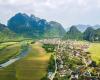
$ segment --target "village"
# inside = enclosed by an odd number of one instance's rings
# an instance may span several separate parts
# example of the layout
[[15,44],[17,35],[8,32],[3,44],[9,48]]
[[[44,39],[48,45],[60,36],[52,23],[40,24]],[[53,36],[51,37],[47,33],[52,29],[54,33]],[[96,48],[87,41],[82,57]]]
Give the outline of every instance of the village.
[[96,62],[92,60],[90,54],[89,56],[90,52],[89,54],[88,50],[90,43],[88,42],[86,42],[83,44],[78,43],[78,41],[74,41],[68,40],[66,41],[58,39],[46,39],[41,41],[43,42],[41,43],[48,44],[53,44],[53,45],[55,44],[56,46],[54,52],[54,56],[56,57],[55,60],[55,71],[53,72],[48,72],[48,76],[47,76],[49,80],[100,80],[100,68],[96,63]]

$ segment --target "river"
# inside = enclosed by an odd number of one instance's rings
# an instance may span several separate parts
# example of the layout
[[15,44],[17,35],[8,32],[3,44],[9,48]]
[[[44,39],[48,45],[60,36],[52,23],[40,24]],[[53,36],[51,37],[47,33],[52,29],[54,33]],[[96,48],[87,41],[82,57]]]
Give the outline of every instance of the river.
[[0,64],[0,68],[4,68],[10,65],[20,59],[26,56],[28,53],[30,49],[30,46],[29,48],[23,51],[23,50],[19,53],[21,54],[15,57],[17,58],[12,58],[7,61],[7,62]]

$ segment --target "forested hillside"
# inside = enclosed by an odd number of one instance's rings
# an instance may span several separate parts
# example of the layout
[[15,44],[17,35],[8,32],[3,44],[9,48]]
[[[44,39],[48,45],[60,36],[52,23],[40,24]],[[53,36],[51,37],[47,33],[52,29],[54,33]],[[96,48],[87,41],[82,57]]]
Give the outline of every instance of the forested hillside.
[[64,36],[65,31],[61,24],[53,21],[49,22],[44,19],[40,19],[40,18],[33,16],[35,15],[28,16],[28,15],[24,13],[25,14],[21,13],[19,13],[17,14],[11,18],[9,19],[8,24],[8,28],[15,32],[16,33],[22,35],[26,37],[32,37],[30,38],[36,37],[34,38],[48,37],[46,38],[50,37],[52,38],[55,37],[62,37],[63,34]]
[[[85,25],[75,26],[75,25],[70,27],[69,31],[66,32],[62,25],[60,23],[53,21],[48,22],[47,20],[43,19],[41,19],[33,15],[30,16],[24,13],[17,13],[16,15],[10,18],[7,22],[7,26],[3,25],[5,24],[0,24],[0,41],[4,41],[15,40],[28,38],[33,39],[49,38],[61,38],[66,39],[81,40],[85,40],[93,42],[94,41],[100,41],[100,29],[98,24],[95,28],[95,29],[92,27],[88,25],[86,26]],[[83,28],[84,30],[85,28],[87,29],[83,32]],[[82,28],[82,31],[79,30],[81,30]]]
[[22,36],[15,33],[9,29],[6,25],[2,24],[0,24],[0,42],[11,41],[16,41],[24,39],[23,38]]
[[83,32],[79,31],[76,26],[72,26],[68,32],[67,31],[64,37],[64,39],[68,39],[81,40],[85,40],[93,42],[94,41],[100,41],[100,28],[96,29],[91,28],[93,27],[89,27]]
[[81,40],[82,38],[82,33],[74,26],[72,26],[69,31],[68,31],[64,37],[66,39],[72,39]]

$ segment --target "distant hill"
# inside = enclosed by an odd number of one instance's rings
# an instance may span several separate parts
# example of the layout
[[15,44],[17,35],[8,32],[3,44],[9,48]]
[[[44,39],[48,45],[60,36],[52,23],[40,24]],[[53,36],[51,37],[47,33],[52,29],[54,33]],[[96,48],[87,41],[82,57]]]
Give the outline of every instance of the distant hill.
[[99,28],[95,30],[95,40],[100,41],[100,28]]
[[95,30],[91,27],[88,27],[83,34],[83,38],[84,40],[93,41],[100,41],[100,28],[99,28]]
[[8,24],[8,28],[18,34],[22,35],[26,37],[27,36],[28,37],[32,37],[30,38],[36,37],[34,38],[39,37],[39,38],[42,37],[62,37],[63,34],[64,36],[65,31],[61,24],[53,21],[49,22],[48,22],[44,19],[40,19],[40,18],[33,16],[35,15],[28,16],[28,15],[24,13],[25,14],[19,13],[17,14],[11,18],[9,19]]
[[87,27],[85,31],[83,33],[80,31],[79,30],[77,27],[78,26],[71,26],[65,35],[63,39],[68,39],[81,40],[85,40],[93,42],[96,41],[100,41],[100,28],[95,29],[97,28],[94,29],[93,27]]
[[95,30],[91,27],[89,27],[84,31],[83,36],[84,41],[85,40],[92,41],[94,40],[95,33]]
[[15,34],[7,28],[8,27],[3,24],[0,24],[0,41],[4,41],[15,37]]
[[44,35],[46,37],[51,37],[49,38],[56,37],[63,37],[65,35],[66,31],[65,30],[60,23],[52,21],[49,22],[49,27],[47,27],[47,28]]
[[76,26],[71,26],[69,30],[64,37],[66,39],[72,39],[81,40],[82,38],[82,33],[78,30]]
[[8,28],[6,25],[2,24],[0,24],[0,42],[8,41],[12,41],[11,40],[15,41],[20,39],[20,41],[23,37],[18,35],[9,29]]
[[[96,30],[96,29],[100,28],[100,25],[98,24],[93,26],[89,25],[86,25],[81,24],[77,25],[72,25],[75,26],[76,26],[79,31],[83,32],[89,27],[91,27]],[[67,31],[71,28],[69,26],[67,29],[66,27],[66,31]]]
[[100,24],[99,26],[98,24],[93,26],[89,25],[84,25],[80,24],[78,25],[74,25],[82,32],[83,32],[89,27],[93,27],[91,28],[96,29],[100,28]]

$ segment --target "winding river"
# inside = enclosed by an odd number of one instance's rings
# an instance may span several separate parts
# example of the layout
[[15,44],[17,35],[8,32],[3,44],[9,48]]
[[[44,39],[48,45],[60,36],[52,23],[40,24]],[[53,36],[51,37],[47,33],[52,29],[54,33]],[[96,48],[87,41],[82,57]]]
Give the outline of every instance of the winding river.
[[26,56],[27,56],[28,53],[30,49],[30,47],[27,48],[27,49],[23,51],[23,50],[19,53],[21,54],[15,57],[17,58],[12,58],[7,61],[7,62],[0,64],[0,68],[4,68],[10,65],[20,59]]

